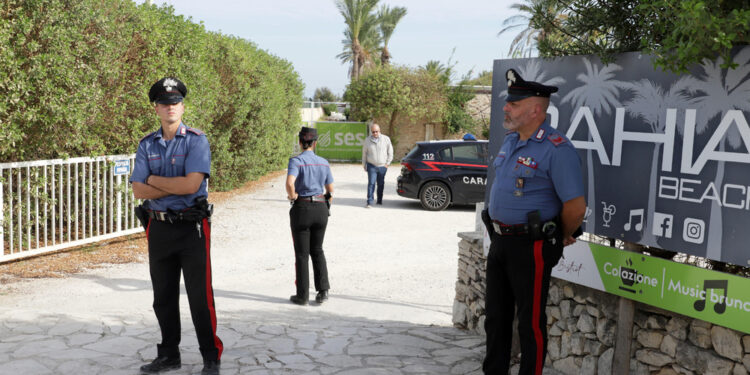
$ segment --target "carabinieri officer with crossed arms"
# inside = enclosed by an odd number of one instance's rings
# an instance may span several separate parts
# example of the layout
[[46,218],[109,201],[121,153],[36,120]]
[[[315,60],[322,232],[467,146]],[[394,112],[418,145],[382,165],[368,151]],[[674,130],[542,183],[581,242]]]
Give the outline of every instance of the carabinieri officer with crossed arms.
[[207,201],[207,180],[210,174],[210,149],[205,133],[181,123],[185,109],[183,101],[188,89],[177,78],[167,77],[156,82],[149,91],[149,98],[161,123],[160,129],[144,137],[139,144],[131,181],[135,198],[146,200],[137,210],[139,218],[144,224],[148,241],[149,263],[154,295],[153,307],[162,333],[162,342],[157,347],[157,358],[140,368],[142,373],[153,374],[182,367],[179,349],[181,334],[179,304],[180,292],[180,273],[184,273],[185,285],[193,321],[204,365],[202,375],[218,374],[223,345],[216,333],[216,317],[212,285],[210,243],[211,229],[210,222],[211,208]]
[[486,318],[485,325],[487,348],[483,369],[485,374],[508,374],[510,359],[514,312],[518,317],[518,328],[522,353],[519,375],[542,374],[547,345],[547,331],[545,310],[551,271],[562,255],[563,247],[575,242],[574,234],[581,224],[585,213],[583,181],[579,156],[569,140],[563,134],[552,128],[545,117],[551,94],[557,92],[558,88],[524,80],[514,69],[506,71],[508,88],[503,126],[508,132],[493,164],[495,176],[491,189],[489,207],[482,215],[491,237],[491,245],[487,259],[486,282]]

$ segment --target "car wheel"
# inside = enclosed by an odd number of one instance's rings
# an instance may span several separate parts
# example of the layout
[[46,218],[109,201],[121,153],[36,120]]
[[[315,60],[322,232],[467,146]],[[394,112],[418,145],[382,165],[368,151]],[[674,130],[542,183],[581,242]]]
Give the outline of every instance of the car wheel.
[[423,208],[432,211],[438,211],[446,209],[451,204],[451,193],[445,184],[433,181],[424,185],[420,192],[420,201]]

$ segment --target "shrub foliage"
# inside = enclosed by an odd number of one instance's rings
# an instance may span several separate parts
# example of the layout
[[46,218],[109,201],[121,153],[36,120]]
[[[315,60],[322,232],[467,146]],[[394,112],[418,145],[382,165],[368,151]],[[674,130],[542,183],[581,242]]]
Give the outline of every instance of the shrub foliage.
[[212,189],[230,189],[271,170],[283,167],[292,149],[290,142],[298,127],[303,85],[290,63],[260,49],[250,41],[205,30],[204,26],[176,14],[170,6],[137,5],[130,0],[5,0],[0,10],[0,162],[127,153],[134,152],[141,137],[160,126],[148,100],[147,91],[151,84],[164,76],[173,75],[181,79],[187,87],[185,123],[208,133],[213,158]]

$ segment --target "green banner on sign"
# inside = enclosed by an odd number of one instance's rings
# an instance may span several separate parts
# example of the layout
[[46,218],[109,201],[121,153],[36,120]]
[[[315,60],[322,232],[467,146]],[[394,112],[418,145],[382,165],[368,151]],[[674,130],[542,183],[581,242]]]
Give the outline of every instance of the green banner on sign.
[[363,142],[367,136],[367,124],[362,122],[316,122],[315,127],[318,132],[318,140],[316,150],[316,154],[329,160],[344,161],[361,161],[362,149]]
[[589,244],[597,268],[606,292],[614,294],[688,316],[717,324],[746,333],[750,333],[750,279],[635,253],[627,252],[601,245]]

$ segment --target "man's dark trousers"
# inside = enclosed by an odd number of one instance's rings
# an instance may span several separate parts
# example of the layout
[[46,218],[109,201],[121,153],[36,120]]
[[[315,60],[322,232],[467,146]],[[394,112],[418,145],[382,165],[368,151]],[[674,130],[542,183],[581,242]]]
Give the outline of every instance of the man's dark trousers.
[[486,313],[485,327],[487,343],[487,352],[483,366],[484,374],[507,374],[509,369],[514,315],[516,308],[519,322],[518,326],[522,357],[519,375],[535,374],[541,375],[547,349],[546,304],[552,267],[556,265],[562,254],[563,247],[561,238],[556,239],[554,246],[549,240],[533,240],[528,236],[501,236],[493,232],[491,236],[491,245],[487,260],[485,309]]
[[180,289],[180,272],[184,273],[185,285],[192,318],[203,360],[220,360],[223,349],[223,344],[216,334],[216,318],[211,275],[210,240],[210,223],[206,218],[199,222],[177,221],[173,223],[158,221],[151,219],[146,232],[148,240],[150,271],[154,294],[153,307],[162,332],[162,342],[159,346],[159,355],[174,356],[180,353],[178,348],[181,338],[179,303]]
[[309,274],[308,259],[312,259],[315,289],[321,291],[330,289],[325,256],[322,247],[328,220],[329,210],[324,202],[314,202],[299,200],[294,203],[290,211],[290,221],[295,253],[296,289],[296,295],[306,301],[309,297]]

